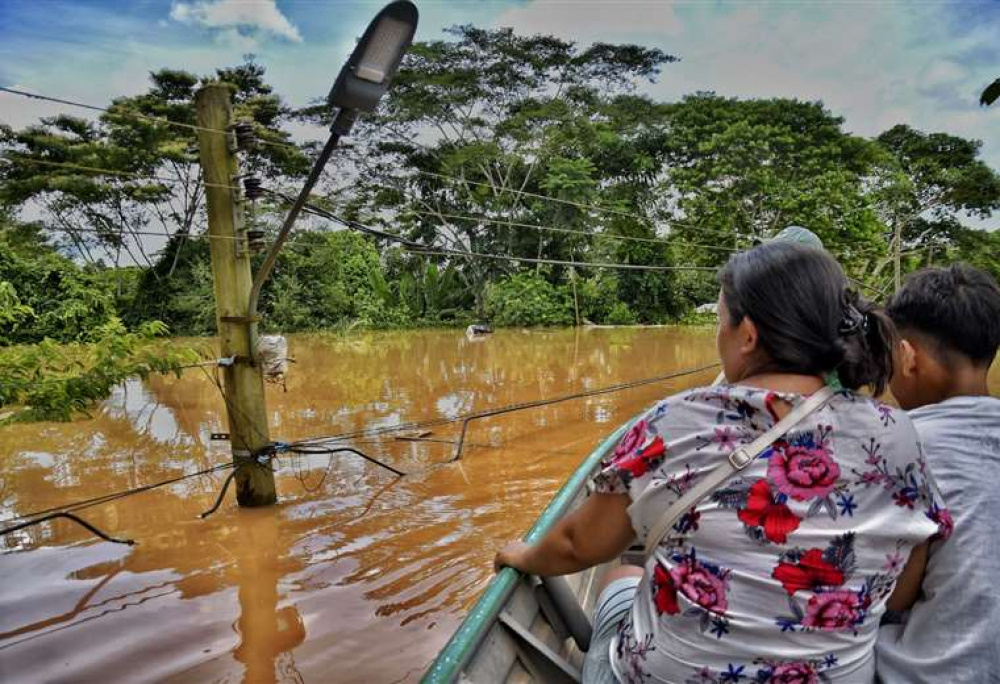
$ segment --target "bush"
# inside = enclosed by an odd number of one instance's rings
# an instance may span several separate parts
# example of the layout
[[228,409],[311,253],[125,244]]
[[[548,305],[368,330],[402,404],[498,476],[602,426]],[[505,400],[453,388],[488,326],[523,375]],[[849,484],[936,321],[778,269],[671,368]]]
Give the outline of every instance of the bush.
[[499,281],[490,286],[485,299],[486,313],[495,326],[514,327],[560,325],[572,325],[574,321],[572,294],[568,287],[556,287],[542,275],[534,272],[526,272],[513,275]]
[[614,273],[601,273],[590,278],[578,280],[578,295],[582,318],[597,323],[607,323],[615,304],[619,301],[617,297],[618,281]]
[[633,325],[638,322],[638,318],[634,312],[623,302],[616,302],[612,307],[605,321],[609,325]]
[[199,360],[199,354],[192,348],[157,344],[156,340],[169,332],[164,324],[157,322],[144,323],[134,332],[129,332],[116,317],[91,332],[91,344],[76,343],[60,345],[49,338],[36,345],[0,347],[0,376],[4,381],[0,386],[0,408],[15,408],[0,420],[68,420],[108,396],[114,387],[130,376],[145,377],[154,372],[180,374],[183,366]]
[[675,276],[674,285],[678,300],[681,306],[681,318],[684,319],[687,314],[693,313],[694,308],[703,304],[716,302],[718,296],[719,286],[715,273],[704,271],[680,271]]
[[116,316],[113,282],[102,274],[89,272],[57,253],[35,232],[26,227],[11,229],[5,226],[0,232],[0,283],[4,283],[1,305],[7,313],[0,314],[0,344],[18,344],[38,342],[46,338],[62,342],[85,341]]

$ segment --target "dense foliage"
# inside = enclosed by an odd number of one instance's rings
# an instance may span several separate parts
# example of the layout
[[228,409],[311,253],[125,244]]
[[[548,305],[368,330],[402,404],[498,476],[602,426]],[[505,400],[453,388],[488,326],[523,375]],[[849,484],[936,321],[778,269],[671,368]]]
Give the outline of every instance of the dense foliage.
[[[520,36],[510,30],[458,26],[445,39],[415,43],[380,110],[358,122],[348,144],[339,150],[313,198],[331,212],[399,238],[373,237],[313,217],[291,237],[262,296],[263,329],[289,331],[359,326],[453,325],[488,319],[497,325],[631,324],[690,320],[694,307],[715,300],[714,270],[733,253],[796,223],[814,230],[850,273],[873,292],[890,290],[905,273],[927,264],[965,259],[1000,276],[1000,231],[973,230],[961,222],[968,216],[986,218],[1000,207],[1000,177],[980,159],[980,142],[898,125],[871,140],[845,132],[842,119],[819,103],[785,99],[739,100],[701,92],[667,104],[642,95],[639,86],[668,72],[676,56],[638,45],[578,45],[550,36]],[[109,358],[88,356],[102,387],[123,372],[157,365],[134,356],[154,332],[203,335],[214,333],[215,317],[202,176],[197,161],[193,94],[206,80],[221,81],[231,86],[235,118],[251,121],[261,143],[242,156],[241,165],[273,188],[296,188],[317,147],[293,144],[287,124],[328,124],[332,113],[320,105],[293,112],[267,82],[263,67],[251,61],[202,77],[168,68],[152,74],[147,93],[115,100],[96,120],[61,114],[20,130],[0,125],[0,206],[0,345],[40,344],[45,361],[22,349],[5,361],[18,378],[61,366],[53,344],[102,344],[115,351]],[[252,207],[252,222],[273,235],[285,203],[269,195]],[[150,248],[149,231],[170,236],[160,250]],[[37,396],[26,401],[44,413],[57,404]],[[82,406],[95,395],[64,387]],[[626,270],[597,264],[656,266],[662,270]],[[25,401],[19,389],[1,401]]]
[[116,314],[124,299],[118,294],[124,280],[135,284],[134,270],[124,272],[83,268],[46,245],[37,226],[20,224],[7,216],[0,216],[0,407],[16,407],[4,413],[0,419],[66,419],[108,395],[113,387],[129,376],[180,370],[181,366],[196,361],[199,356],[190,348],[155,343],[169,331],[166,325],[157,321],[145,321],[129,331]]

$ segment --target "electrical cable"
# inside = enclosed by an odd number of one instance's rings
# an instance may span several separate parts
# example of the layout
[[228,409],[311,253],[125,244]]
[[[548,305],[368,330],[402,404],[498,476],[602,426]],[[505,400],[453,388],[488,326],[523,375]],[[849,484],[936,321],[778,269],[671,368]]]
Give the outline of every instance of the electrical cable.
[[[695,247],[733,253],[745,248],[694,243],[666,238],[646,238],[639,236],[627,236],[605,233],[596,233],[559,227],[510,221],[479,216],[413,211],[414,214],[492,223],[501,225],[583,235],[594,238],[653,243],[661,243],[667,246]],[[120,171],[66,162],[55,162],[47,160],[17,158],[18,162],[135,178],[141,180],[153,180],[173,186],[177,183],[176,179],[170,179],[134,172]],[[335,220],[346,226],[380,237],[403,243],[404,239],[361,224],[336,217],[312,204],[305,204],[311,214]],[[865,250],[849,250],[850,254],[834,254],[838,259],[853,258],[871,253],[882,254],[876,246]],[[208,239],[239,240],[240,236],[214,236],[206,234],[196,235],[186,234],[185,239]],[[70,229],[48,228],[52,230],[62,230],[67,233],[86,232],[103,234],[107,231],[80,228]],[[167,235],[149,231],[130,231],[129,236],[143,235],[169,238],[176,234]],[[216,184],[200,181],[206,187],[222,188],[242,192],[239,186]],[[933,245],[906,250],[900,255],[908,255],[940,247]],[[287,194],[265,188],[260,189],[265,192],[291,201]],[[726,233],[727,237],[745,238],[754,237],[744,234]],[[883,294],[881,290],[855,280],[858,284]],[[423,245],[410,241],[406,241],[416,249],[424,249]],[[482,256],[489,258],[500,258],[499,255]],[[470,251],[463,256],[474,256]],[[700,271],[711,267],[699,267]],[[710,229],[699,228],[715,232]]]
[[513,261],[527,263],[569,266],[583,268],[600,268],[662,272],[667,271],[717,271],[719,267],[703,266],[662,266],[635,264],[624,264],[597,262],[584,262],[528,257],[523,257],[457,250],[442,251],[438,250],[409,248],[405,250],[411,253],[438,256],[449,256]]
[[375,235],[404,245],[408,252],[426,255],[449,256],[506,260],[523,262],[598,268],[616,268],[628,270],[661,271],[680,271],[685,270],[716,271],[718,267],[698,266],[664,266],[632,264],[581,262],[523,257],[482,253],[438,247],[428,247],[402,237],[374,229],[352,220],[345,219],[307,203],[304,207],[312,214],[337,222],[351,229]]
[[635,380],[602,387],[529,402],[523,402],[479,411],[475,411],[449,418],[442,418],[408,422],[392,426],[359,430],[330,436],[307,438],[290,443],[290,446],[298,448],[319,443],[333,442],[360,437],[368,437],[412,430],[416,430],[475,419],[518,410],[543,406],[586,397],[630,389],[704,371],[719,365],[716,363],[705,366],[673,372],[665,375]]
[[[596,211],[616,214],[647,222],[654,221],[651,218],[623,210],[567,200],[511,188],[498,188],[493,184],[476,181],[434,172],[417,170],[418,174],[461,183],[487,187],[499,192],[559,203]],[[214,129],[133,112],[117,112],[112,109],[28,92],[16,89],[0,86],[0,91],[6,92],[28,98],[62,104],[107,113],[112,116],[129,117],[186,128],[190,130],[226,134],[226,130]],[[721,229],[711,229],[692,222],[668,220],[666,225],[678,225],[691,227],[702,231],[725,233]],[[301,150],[297,144],[262,140],[258,138],[260,144]],[[117,172],[103,169],[102,173],[131,175],[126,172]],[[411,140],[415,144],[426,149],[432,149],[421,143]],[[909,252],[927,249],[932,247],[919,247]],[[209,187],[230,187],[232,186],[211,185],[205,184]],[[733,237],[733,233],[725,232],[726,236]],[[38,163],[45,163],[40,160],[32,160]],[[701,245],[707,247],[719,248],[715,246]],[[737,247],[732,251],[740,251]],[[740,237],[741,233],[734,236]]]
[[[4,523],[47,515],[56,512],[75,512],[123,498],[180,482],[189,479],[210,474],[222,470],[233,467],[234,463],[228,462],[194,472],[141,486],[111,493],[83,500],[60,505],[19,515],[0,521]],[[10,532],[10,528],[0,529],[0,536]]]
[[[117,176],[131,177],[140,180],[154,180],[173,185],[177,183],[177,179],[168,179],[153,175],[121,170],[115,170],[77,164],[70,162],[61,162],[32,158],[15,157],[13,162],[7,157],[9,163],[16,163],[34,164],[52,167],[71,169]],[[199,180],[203,186],[208,187],[222,188],[240,191],[241,187],[221,184],[214,184]]]
[[37,525],[52,520],[62,518],[68,519],[83,527],[95,535],[109,542],[133,546],[136,542],[132,539],[116,538],[108,535],[92,524],[74,514],[63,511],[49,514],[37,519],[32,520],[0,530],[0,536],[15,532],[25,528]]
[[[112,116],[137,119],[181,128],[197,132],[202,131],[224,135],[228,135],[230,131],[199,126],[197,125],[144,114],[137,112],[123,112],[115,111],[110,107],[102,107],[65,99],[48,96],[2,86],[0,86],[0,91],[6,92],[23,97],[31,99],[50,102],[105,113]],[[301,151],[298,145],[291,143],[285,143],[263,140],[257,136],[257,144],[283,148],[289,148]]]

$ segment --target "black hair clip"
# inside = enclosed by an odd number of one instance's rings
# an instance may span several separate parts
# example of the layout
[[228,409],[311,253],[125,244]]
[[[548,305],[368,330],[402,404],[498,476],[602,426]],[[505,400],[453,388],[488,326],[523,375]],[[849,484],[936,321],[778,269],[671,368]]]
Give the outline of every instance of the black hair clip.
[[843,337],[851,336],[863,332],[867,333],[868,322],[868,318],[867,314],[862,314],[854,305],[849,305],[845,310],[844,316],[838,325],[838,334]]

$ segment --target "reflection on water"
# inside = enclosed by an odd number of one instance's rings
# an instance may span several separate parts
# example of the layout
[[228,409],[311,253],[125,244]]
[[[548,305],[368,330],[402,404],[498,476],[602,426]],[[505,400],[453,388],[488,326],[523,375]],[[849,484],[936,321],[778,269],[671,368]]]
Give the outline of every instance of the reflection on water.
[[[283,457],[276,472],[280,503],[268,509],[238,509],[232,499],[204,522],[196,516],[211,505],[226,472],[200,477],[89,509],[83,515],[109,533],[138,540],[135,548],[96,542],[67,521],[55,521],[3,538],[0,571],[0,681],[112,681],[239,682],[416,681],[491,576],[491,558],[498,543],[523,534],[558,487],[601,437],[662,395],[712,379],[711,371],[673,381],[485,419],[472,424],[462,461],[448,465],[459,425],[437,426],[428,441],[362,438],[354,446],[411,474],[400,480],[352,455]],[[291,337],[293,364],[287,390],[268,388],[272,436],[285,440],[335,434],[407,421],[433,419],[659,375],[714,361],[712,331],[660,329],[501,331],[483,340],[469,341],[460,330]],[[209,434],[226,430],[219,393],[203,372],[190,371],[182,378],[162,377],[126,383],[89,421],[17,425],[0,429],[0,519],[177,476],[228,460],[228,445],[209,442]]]

